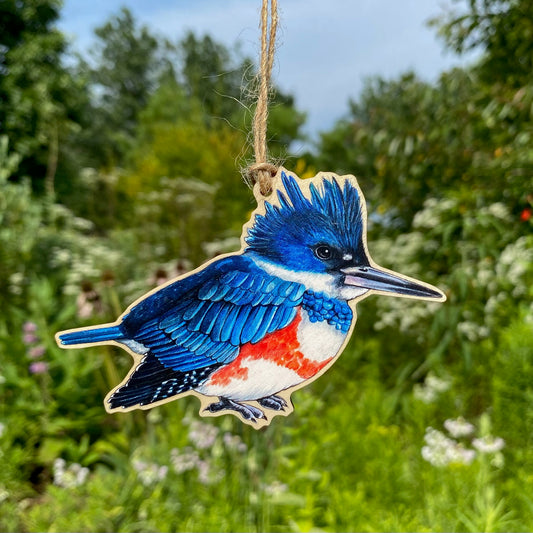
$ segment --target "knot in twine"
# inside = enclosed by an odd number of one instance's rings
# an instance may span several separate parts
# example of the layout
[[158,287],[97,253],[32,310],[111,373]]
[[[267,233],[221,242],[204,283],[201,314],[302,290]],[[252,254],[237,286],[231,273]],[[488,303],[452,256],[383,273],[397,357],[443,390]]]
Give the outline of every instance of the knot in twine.
[[253,130],[254,148],[256,163],[251,165],[247,170],[247,175],[253,184],[258,183],[262,196],[268,196],[272,191],[271,179],[277,174],[278,167],[267,162],[267,139],[268,100],[271,75],[274,58],[276,32],[278,23],[277,0],[270,0],[270,27],[268,31],[269,8],[269,0],[263,0],[261,14],[261,49],[258,96],[253,122]]
[[278,172],[278,167],[270,163],[265,162],[261,163],[257,163],[250,165],[247,169],[247,176],[251,184],[259,183],[260,193],[264,196],[269,196],[272,192],[272,187],[271,182]]

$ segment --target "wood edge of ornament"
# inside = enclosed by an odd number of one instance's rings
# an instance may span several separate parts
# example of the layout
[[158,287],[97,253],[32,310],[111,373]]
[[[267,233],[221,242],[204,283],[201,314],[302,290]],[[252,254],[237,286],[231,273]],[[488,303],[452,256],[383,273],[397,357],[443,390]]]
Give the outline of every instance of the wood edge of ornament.
[[[122,381],[105,396],[104,405],[107,412],[111,414],[128,412],[139,409],[146,410],[189,396],[197,397],[200,402],[199,416],[207,418],[231,414],[255,429],[260,429],[269,425],[276,416],[288,416],[295,410],[291,395],[298,390],[308,385],[326,373],[342,354],[351,337],[357,319],[356,304],[373,294],[382,294],[395,297],[401,296],[372,289],[366,293],[348,302],[354,316],[345,340],[338,353],[314,376],[295,386],[280,391],[276,394],[288,404],[284,410],[276,411],[269,411],[269,418],[259,419],[255,421],[245,419],[240,413],[232,410],[224,410],[213,413],[205,409],[219,397],[213,396],[206,396],[193,390],[188,391],[145,405],[135,405],[125,408],[121,407],[113,408],[109,407],[109,399],[121,388],[126,385],[144,356],[134,352],[124,344],[112,340],[72,345],[61,345],[60,335],[82,330],[86,331],[106,327],[118,326],[131,309],[147,298],[165,287],[195,274],[207,267],[212,263],[231,256],[242,255],[247,245],[245,239],[249,230],[254,224],[255,218],[266,213],[265,203],[267,202],[274,206],[280,205],[277,195],[277,191],[286,192],[281,179],[283,173],[295,179],[304,196],[310,200],[310,187],[312,183],[318,184],[324,180],[336,180],[341,187],[347,181],[358,190],[361,208],[363,229],[362,233],[363,245],[371,266],[399,277],[407,281],[413,281],[441,294],[441,298],[430,298],[407,295],[401,295],[402,298],[420,299],[435,302],[443,302],[447,299],[444,293],[432,285],[398,273],[380,266],[372,260],[367,244],[367,210],[366,201],[356,177],[350,174],[344,175],[321,171],[311,178],[300,179],[294,172],[289,171],[283,167],[279,167],[276,175],[272,178],[270,195],[265,196],[261,193],[259,182],[254,185],[253,192],[258,205],[252,212],[248,221],[243,224],[240,241],[241,245],[239,250],[219,255],[188,272],[171,279],[147,292],[129,305],[116,321],[91,327],[73,328],[55,333],[55,341],[61,349],[81,349],[105,345],[116,346],[129,353],[134,363]],[[245,403],[252,405],[260,405],[255,401],[246,399]]]

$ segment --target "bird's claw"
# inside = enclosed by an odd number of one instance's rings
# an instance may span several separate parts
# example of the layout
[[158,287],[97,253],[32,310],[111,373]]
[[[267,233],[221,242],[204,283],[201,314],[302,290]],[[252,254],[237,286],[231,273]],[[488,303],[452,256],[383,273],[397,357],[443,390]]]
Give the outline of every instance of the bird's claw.
[[222,397],[219,402],[213,403],[207,406],[205,410],[214,413],[226,410],[230,410],[238,412],[244,419],[253,422],[257,422],[257,419],[262,419],[267,420],[265,414],[259,409],[250,405],[239,403]]
[[266,408],[279,411],[284,411],[287,406],[287,402],[281,397],[274,395],[270,395],[272,396],[265,397],[257,400],[260,405]]

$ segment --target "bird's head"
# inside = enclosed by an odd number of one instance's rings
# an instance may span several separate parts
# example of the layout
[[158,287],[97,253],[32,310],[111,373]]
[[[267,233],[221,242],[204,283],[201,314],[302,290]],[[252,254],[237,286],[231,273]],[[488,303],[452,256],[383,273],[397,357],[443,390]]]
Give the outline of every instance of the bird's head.
[[366,214],[361,193],[349,179],[345,179],[342,186],[335,177],[323,177],[317,186],[310,182],[308,198],[302,191],[295,178],[282,171],[281,178],[285,192],[277,190],[277,205],[264,201],[264,214],[257,214],[245,238],[246,244],[245,253],[250,254],[268,271],[286,279],[297,281],[312,289],[325,292],[332,296],[348,300],[359,297],[371,290],[388,294],[441,300],[445,296],[439,291],[424,284],[398,276],[373,264],[366,249]]

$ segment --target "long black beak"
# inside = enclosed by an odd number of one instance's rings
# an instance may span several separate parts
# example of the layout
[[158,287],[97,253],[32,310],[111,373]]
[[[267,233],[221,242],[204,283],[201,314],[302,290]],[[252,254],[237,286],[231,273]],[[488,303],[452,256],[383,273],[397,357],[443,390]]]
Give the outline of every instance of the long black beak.
[[344,284],[351,285],[394,295],[428,299],[443,301],[447,298],[439,289],[428,284],[422,283],[409,278],[405,278],[390,272],[369,266],[363,267],[349,267],[340,270],[345,275]]

